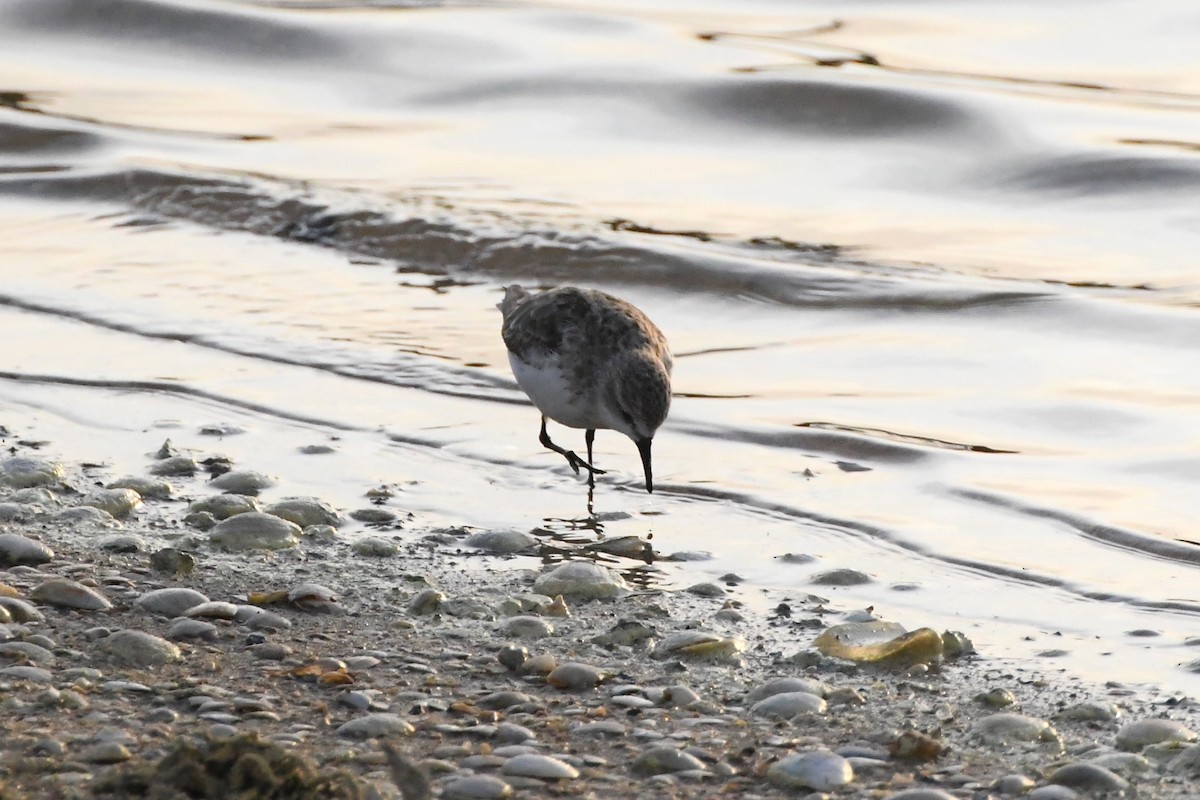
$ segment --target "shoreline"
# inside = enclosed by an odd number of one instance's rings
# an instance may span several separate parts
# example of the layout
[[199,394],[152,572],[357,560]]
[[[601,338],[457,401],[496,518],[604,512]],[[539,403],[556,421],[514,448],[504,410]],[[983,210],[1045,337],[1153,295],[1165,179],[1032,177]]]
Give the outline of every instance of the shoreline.
[[[300,533],[275,518],[300,544],[272,551],[224,552],[210,543],[215,529],[179,498],[215,498],[204,474],[170,479],[175,489],[156,500],[153,475],[133,478],[147,495],[131,512],[129,489],[100,489],[116,480],[90,453],[58,474],[14,479],[13,461],[0,476],[0,532],[43,543],[55,552],[49,561],[0,568],[0,579],[42,616],[9,623],[0,682],[5,714],[4,786],[34,796],[91,797],[93,784],[159,762],[175,742],[253,732],[326,770],[343,769],[379,797],[399,796],[376,737],[383,737],[425,772],[437,797],[578,795],[604,797],[787,797],[825,791],[841,797],[908,798],[1003,796],[1038,786],[1070,786],[1082,797],[1135,790],[1140,798],[1185,798],[1200,772],[1200,746],[1174,741],[1200,728],[1200,712],[1187,697],[1154,702],[1136,690],[1047,676],[1045,668],[980,655],[902,672],[870,668],[822,656],[810,644],[821,628],[844,620],[815,598],[769,616],[741,605],[730,585],[708,584],[677,591],[614,589],[601,569],[599,589],[545,584],[545,572],[583,553],[544,552],[545,569],[510,566],[511,555],[485,552],[529,545],[530,535],[503,530],[475,540],[463,529],[410,530],[378,520],[376,536],[351,541],[322,521]],[[112,609],[86,610],[55,605],[44,586],[64,578],[104,594]],[[220,606],[181,623],[180,591],[187,588]],[[45,460],[8,430],[6,458]],[[188,574],[160,571],[163,549],[196,564]],[[667,643],[700,630],[715,636],[666,652]],[[0,550],[10,562],[23,543],[7,535]],[[291,512],[318,515],[332,510],[313,503]],[[128,517],[119,522],[94,509],[99,504]],[[547,596],[563,593],[568,616]],[[131,629],[155,638],[123,640]],[[1041,797],[1071,797],[1050,787]],[[589,600],[573,592],[612,594]],[[1140,721],[1173,718],[1175,726]]]

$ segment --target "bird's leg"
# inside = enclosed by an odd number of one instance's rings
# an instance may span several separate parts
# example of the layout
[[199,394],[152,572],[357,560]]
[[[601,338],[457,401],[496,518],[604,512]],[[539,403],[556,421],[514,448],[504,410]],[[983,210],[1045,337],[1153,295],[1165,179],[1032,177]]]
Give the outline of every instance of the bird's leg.
[[589,471],[589,477],[593,474],[604,474],[604,470],[598,470],[587,461],[585,461],[572,451],[566,450],[555,444],[549,437],[546,426],[547,422],[546,418],[543,414],[539,441],[545,447],[565,457],[573,470],[578,474],[581,466]]
[[[585,434],[585,439],[587,451],[587,459],[589,465],[593,462],[593,446],[595,435],[595,429],[586,429]],[[592,467],[588,474],[589,496],[591,495],[591,490],[594,489],[595,482],[594,477],[596,468]]]

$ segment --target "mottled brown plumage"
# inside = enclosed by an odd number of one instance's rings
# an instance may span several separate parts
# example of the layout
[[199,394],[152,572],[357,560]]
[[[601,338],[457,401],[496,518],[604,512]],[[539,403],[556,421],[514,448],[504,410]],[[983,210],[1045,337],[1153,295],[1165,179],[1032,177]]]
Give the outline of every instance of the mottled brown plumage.
[[[547,447],[565,456],[574,470],[585,467],[591,476],[600,471],[591,466],[592,442],[596,428],[618,430],[633,439],[642,455],[648,492],[653,490],[649,443],[667,416],[670,404],[670,375],[673,361],[664,335],[646,315],[628,302],[596,290],[564,287],[533,294],[518,286],[510,286],[499,306],[504,318],[502,333],[516,379],[543,414],[541,441]],[[547,417],[570,427],[586,429],[587,461],[551,442],[545,428]]]

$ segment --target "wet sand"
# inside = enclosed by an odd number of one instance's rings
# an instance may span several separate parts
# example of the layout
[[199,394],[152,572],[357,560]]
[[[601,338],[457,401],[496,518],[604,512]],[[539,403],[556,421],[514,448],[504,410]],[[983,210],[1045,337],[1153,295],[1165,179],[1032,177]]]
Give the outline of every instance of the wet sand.
[[[3,672],[5,789],[41,796],[90,797],[92,783],[110,787],[163,758],[179,741],[222,740],[249,731],[309,760],[314,769],[343,770],[381,796],[398,796],[380,740],[390,740],[443,797],[501,797],[507,784],[520,796],[685,797],[698,796],[788,797],[817,788],[845,797],[970,797],[1016,791],[1053,779],[1089,797],[1125,790],[1127,778],[1142,798],[1188,798],[1200,764],[1200,745],[1167,741],[1132,724],[1152,718],[1176,720],[1176,738],[1200,728],[1200,711],[1186,698],[1080,681],[988,652],[902,669],[870,668],[823,656],[811,647],[814,635],[856,611],[807,592],[751,599],[762,591],[735,578],[669,591],[637,588],[603,600],[566,595],[567,615],[534,592],[537,579],[569,558],[616,567],[622,559],[576,543],[534,537],[533,555],[494,555],[466,543],[474,528],[430,524],[406,508],[403,495],[366,485],[361,508],[395,515],[393,522],[306,526],[296,547],[230,552],[216,545],[198,506],[220,497],[205,474],[172,477],[169,497],[147,498],[130,512],[98,488],[119,478],[107,464],[120,460],[93,450],[67,457],[51,442],[34,443],[9,427],[3,443],[18,461],[8,461],[0,496],[3,532],[38,541],[54,550],[53,558],[0,569],[0,578],[18,597],[35,597],[40,618],[10,624]],[[169,588],[189,588],[214,601],[243,605],[253,598],[268,615],[231,621],[220,609],[184,625],[156,601]],[[45,584],[64,577],[107,596],[111,609],[68,608]],[[733,644],[662,653],[673,634],[698,630]],[[19,489],[15,475],[54,452],[64,472]],[[129,629],[176,639],[145,649],[114,642]],[[795,679],[776,712],[757,704],[781,678]],[[158,561],[164,548],[194,559],[194,569],[176,573]],[[178,455],[211,458],[237,436],[227,427],[208,452]],[[165,463],[159,453],[143,455],[143,482]],[[120,522],[80,503],[113,508]],[[280,500],[268,486],[260,505]],[[235,461],[233,475],[255,466]],[[0,552],[18,553],[10,537]]]

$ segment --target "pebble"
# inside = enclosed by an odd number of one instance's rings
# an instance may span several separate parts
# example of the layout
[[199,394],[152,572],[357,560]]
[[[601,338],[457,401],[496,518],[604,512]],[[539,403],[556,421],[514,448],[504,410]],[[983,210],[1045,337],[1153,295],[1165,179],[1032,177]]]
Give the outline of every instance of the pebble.
[[484,695],[475,702],[478,707],[488,710],[503,710],[517,705],[534,704],[538,701],[531,695],[521,692],[509,690],[505,690]]
[[186,575],[191,573],[195,567],[195,558],[190,554],[174,548],[164,548],[152,554],[150,560],[151,567],[160,572]]
[[375,557],[392,557],[398,555],[400,551],[399,545],[393,540],[377,536],[369,536],[354,542],[351,548],[352,552],[360,556]]
[[553,669],[547,676],[547,683],[557,688],[565,690],[581,690],[593,688],[608,676],[606,672],[594,666],[578,662],[566,662]]
[[191,609],[202,604],[209,602],[209,598],[197,591],[189,588],[179,587],[172,587],[153,590],[143,594],[134,601],[134,606],[148,613],[168,617],[175,617],[182,616]]
[[1110,722],[1118,718],[1120,712],[1114,704],[1087,701],[1068,706],[1055,715],[1055,719],[1074,722]]
[[1153,769],[1153,765],[1148,759],[1141,755],[1127,752],[1112,752],[1090,759],[1089,762],[1103,767],[1123,776],[1135,775],[1148,772]]
[[551,636],[554,632],[554,627],[540,617],[523,615],[510,618],[503,623],[503,632],[508,636],[523,639],[539,639]]
[[328,525],[335,528],[345,524],[345,518],[329,504],[316,498],[286,498],[267,507],[265,512],[289,521],[303,528],[314,525]]
[[651,653],[653,657],[661,659],[675,657],[683,657],[698,660],[725,662],[734,662],[746,646],[743,640],[706,631],[686,630],[667,635],[654,648]]
[[102,764],[112,764],[124,762],[132,758],[132,754],[125,745],[115,741],[104,741],[86,748],[77,757],[84,762]]
[[56,658],[53,652],[46,648],[27,641],[8,641],[0,644],[0,658],[6,657],[16,659],[25,659],[35,665],[50,665],[54,663]]
[[43,683],[50,684],[53,680],[53,676],[51,672],[45,669],[38,667],[20,665],[8,667],[0,668],[0,677],[8,678],[35,683]]
[[1028,800],[1075,800],[1081,796],[1078,793],[1068,787],[1057,785],[1047,785],[1034,789],[1024,796]]
[[1197,734],[1175,720],[1151,718],[1128,723],[1117,732],[1115,745],[1122,750],[1138,751],[1148,745],[1164,742],[1191,742],[1196,740]]
[[54,552],[48,547],[39,541],[14,533],[0,533],[0,566],[8,567],[20,565],[37,565],[48,562],[54,558]]
[[684,591],[697,596],[711,598],[724,597],[727,593],[725,589],[717,584],[712,582],[702,582],[687,587]]
[[755,715],[789,719],[798,715],[807,713],[824,714],[828,708],[825,700],[807,692],[786,692],[772,695],[752,705],[749,712]]
[[146,541],[141,537],[135,534],[123,533],[115,533],[96,538],[95,543],[96,549],[118,553],[129,553],[142,552],[148,549]]
[[661,705],[670,708],[686,708],[700,701],[701,697],[693,690],[689,687],[684,685],[674,685],[664,689],[660,702]]
[[120,527],[116,518],[103,509],[90,506],[75,506],[62,509],[53,514],[52,519],[57,522],[75,525],[93,525],[103,527]]
[[526,754],[507,759],[501,769],[502,774],[551,780],[573,779],[579,777],[579,772],[576,768],[557,758],[538,754]]
[[516,553],[534,547],[539,540],[531,534],[526,532],[514,530],[494,530],[477,532],[468,537],[466,541],[466,545],[494,554],[507,554]]
[[629,594],[628,585],[622,577],[604,567],[589,561],[571,561],[560,565],[541,575],[534,582],[533,591],[552,597],[559,595],[576,599],[612,599]]
[[441,797],[447,800],[502,800],[513,796],[513,790],[511,786],[501,779],[494,776],[481,774],[464,777],[450,781],[443,786]]
[[660,745],[650,747],[634,760],[631,768],[634,773],[646,776],[695,770],[705,770],[705,764],[694,756],[675,747]]
[[12,502],[0,502],[0,521],[9,522],[31,522],[42,510],[39,506],[28,504]]
[[75,581],[63,578],[51,578],[36,586],[29,595],[31,599],[40,603],[84,610],[106,610],[112,608],[112,603],[100,593]]
[[373,506],[354,510],[350,513],[350,517],[355,520],[367,524],[377,524],[381,525],[391,523],[395,521],[397,517],[396,513],[386,508]]
[[177,646],[160,637],[139,630],[119,630],[114,632],[100,642],[100,647],[117,661],[130,666],[144,667],[160,665],[180,660],[182,654]]
[[65,475],[64,467],[59,463],[32,457],[16,456],[0,461],[0,482],[17,489],[40,486],[57,485]]
[[768,681],[747,694],[745,702],[751,705],[773,695],[792,692],[805,692],[823,698],[828,696],[831,688],[824,682],[813,679],[793,677],[786,677]]
[[206,618],[232,620],[236,618],[238,607],[231,602],[207,600],[191,607],[184,612],[184,616],[195,618]]
[[514,671],[521,667],[529,657],[529,652],[527,648],[510,643],[503,646],[497,653],[497,661],[511,671]]
[[850,764],[844,757],[827,750],[817,750],[786,757],[772,765],[767,772],[767,778],[772,784],[786,788],[806,788],[822,792],[835,790],[850,783],[854,777],[853,770]]
[[1035,741],[1046,742],[1058,740],[1057,732],[1046,721],[1014,712],[1002,712],[985,717],[977,722],[973,730],[978,737],[987,744],[1000,745],[1018,742],[1031,742]]
[[871,576],[857,570],[846,568],[842,568],[820,572],[812,577],[811,582],[818,585],[833,586],[853,586],[865,584],[872,582]]
[[44,615],[29,603],[19,598],[0,596],[0,608],[4,609],[14,622],[21,623],[44,621]]
[[1167,771],[1196,779],[1200,778],[1200,745],[1193,745],[1184,749],[1167,763],[1166,767]]
[[940,789],[926,788],[914,788],[903,790],[893,794],[887,795],[883,800],[958,800],[960,799]]
[[304,610],[323,613],[342,613],[344,609],[339,605],[337,594],[327,587],[316,583],[306,582],[298,585],[289,590],[286,598],[295,606]]
[[1024,794],[1035,787],[1035,782],[1030,778],[1024,775],[1018,774],[1009,774],[998,779],[993,783],[992,788],[1001,795],[1010,796],[1016,796]]
[[277,485],[275,479],[262,473],[250,470],[235,470],[224,473],[210,481],[210,485],[230,494],[256,496],[263,490]]
[[407,605],[408,612],[417,615],[427,615],[436,612],[447,599],[443,593],[433,588],[426,588],[414,595]]
[[390,737],[411,735],[415,730],[411,724],[401,717],[393,713],[379,712],[359,717],[349,721],[337,728],[337,734],[344,737],[361,739]]
[[602,720],[583,724],[573,729],[577,734],[592,736],[612,736],[617,737],[626,735],[628,728],[623,724],[614,720]]
[[106,512],[115,518],[122,519],[128,516],[142,501],[141,495],[135,490],[128,488],[115,488],[98,490],[91,492],[80,501],[81,506],[89,506]]
[[199,465],[190,457],[175,455],[164,457],[152,464],[149,471],[154,475],[179,477],[192,476],[199,470]]
[[173,622],[166,632],[166,639],[171,640],[181,640],[194,639],[206,641],[216,641],[219,637],[219,629],[211,623],[197,619],[182,618]]
[[1050,783],[1069,787],[1088,794],[1123,793],[1130,787],[1128,781],[1105,768],[1091,763],[1077,763],[1064,766],[1054,771],[1047,779]]
[[275,550],[294,547],[299,544],[300,529],[296,524],[262,512],[246,512],[221,521],[209,533],[210,541],[217,546],[236,551],[260,549]]
[[187,508],[187,514],[209,514],[216,520],[224,520],[237,515],[261,510],[255,498],[238,494],[219,494],[193,501]]
[[291,628],[291,622],[286,618],[274,612],[256,606],[246,605],[238,605],[235,621],[257,630],[285,630]]
[[130,489],[136,492],[142,499],[168,499],[172,496],[174,488],[168,481],[136,476],[125,476],[106,485],[106,489]]

